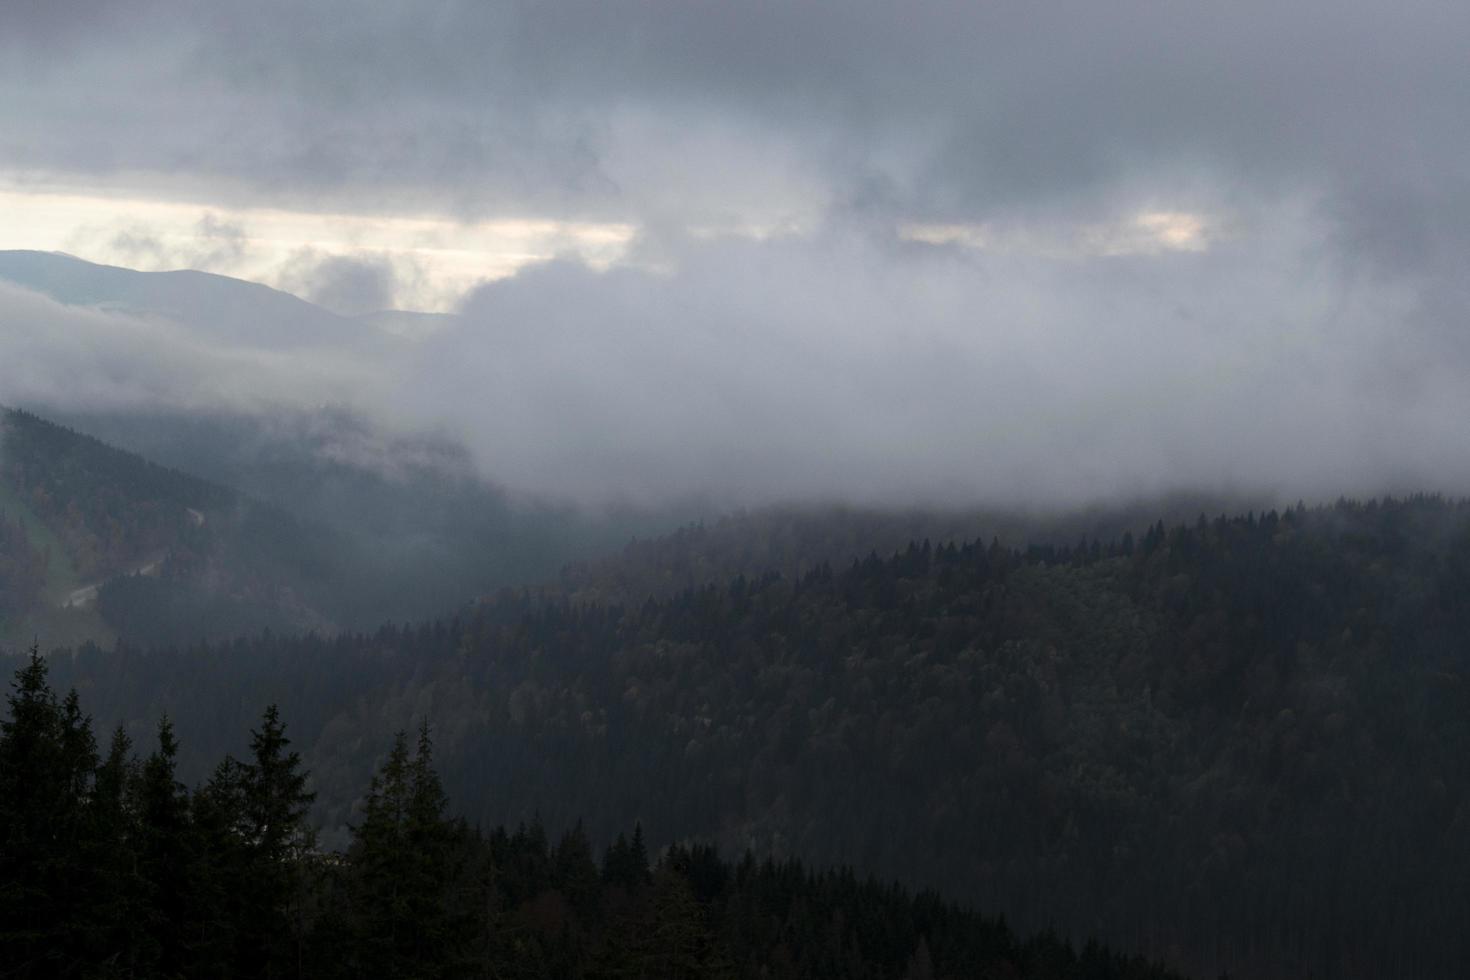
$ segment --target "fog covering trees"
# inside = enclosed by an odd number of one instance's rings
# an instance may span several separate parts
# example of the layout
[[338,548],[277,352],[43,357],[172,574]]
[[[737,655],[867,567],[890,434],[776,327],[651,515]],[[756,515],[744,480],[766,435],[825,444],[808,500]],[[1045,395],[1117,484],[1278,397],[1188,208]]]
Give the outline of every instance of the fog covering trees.
[[246,477],[247,489],[199,477],[126,451],[30,412],[0,407],[0,639],[19,644],[34,636],[165,644],[259,632],[371,627],[384,619],[425,616],[506,584],[550,576],[562,562],[671,519],[665,516],[590,517],[554,507],[513,506],[502,493],[458,471],[449,475],[434,446],[417,446],[420,461],[394,478],[366,465],[321,460],[345,441],[372,439],[346,418],[310,434],[293,432],[276,442],[242,419],[150,420],[156,438],[184,443],[183,456],[196,462],[212,461],[220,475]]
[[140,761],[120,731],[103,759],[75,692],[59,699],[49,684],[46,662],[34,650],[16,674],[0,734],[0,957],[6,977],[557,977],[918,977],[986,975],[1167,980],[1177,974],[1089,943],[1080,954],[1051,935],[1021,941],[1003,924],[947,902],[856,877],[850,870],[812,872],[793,862],[722,861],[707,845],[674,845],[651,862],[639,827],[607,848],[600,871],[580,823],[552,845],[541,823],[484,832],[453,816],[433,764],[433,742],[424,724],[412,750],[402,732],[373,778],[346,852],[326,853],[313,847],[306,773],[274,706],[265,711],[244,762],[228,757],[192,792],[176,776],[177,742],[167,718],[158,723],[156,747]]
[[[605,507],[820,505],[1058,508],[1192,491],[1312,499],[1470,487],[1468,343],[1470,4],[1425,0],[1053,3],[614,4],[601,0],[440,0],[432,8],[375,0],[88,0],[82,5],[0,2],[0,247],[0,312],[0,402],[105,421],[238,493],[196,487],[34,425],[0,460],[0,642],[74,648],[52,662],[106,721],[125,725],[96,772],[107,806],[57,806],[56,829],[120,807],[151,815],[122,853],[147,870],[137,969],[174,972],[198,952],[145,938],[187,921],[200,846],[172,847],[180,826],[252,842],[248,769],[217,760],[266,750],[230,742],[271,702],[293,721],[325,843],[348,848],[358,800],[399,730],[432,713],[444,788],[474,820],[584,825],[590,848],[643,821],[604,864],[631,893],[664,841],[700,837],[732,849],[854,863],[1062,929],[1249,975],[1467,976],[1465,507],[1433,498],[1250,513],[1014,550],[971,532],[872,538],[852,551],[694,534],[440,620],[403,627],[537,567],[551,574],[576,536],[554,511],[518,512],[515,493]],[[433,790],[410,738],[371,794],[374,840],[436,840]],[[664,973],[720,961],[688,913],[701,891],[654,877],[655,925],[610,934],[658,941]],[[89,769],[78,703],[55,698],[48,774],[23,794]],[[399,936],[400,907],[344,891],[341,946]],[[883,961],[919,976],[951,969],[938,939],[906,935]],[[567,844],[568,894],[588,895],[583,848]],[[61,902],[81,888],[60,864],[39,881]],[[393,942],[372,954],[392,966],[423,954]],[[424,447],[455,447],[451,466],[418,466]],[[309,841],[286,836],[267,850],[309,854]],[[43,842],[50,825],[19,821],[17,834]],[[429,880],[407,860],[389,878]]]

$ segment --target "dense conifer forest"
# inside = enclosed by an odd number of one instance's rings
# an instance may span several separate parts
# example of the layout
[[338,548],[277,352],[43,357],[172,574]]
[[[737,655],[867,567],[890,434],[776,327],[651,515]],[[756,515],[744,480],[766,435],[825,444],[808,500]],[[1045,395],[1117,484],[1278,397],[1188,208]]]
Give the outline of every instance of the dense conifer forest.
[[1031,931],[1049,926],[1163,957],[1206,975],[1385,977],[1461,976],[1470,960],[1462,927],[1470,917],[1470,647],[1470,506],[1427,496],[1155,525],[1137,538],[1014,551],[993,542],[927,543],[790,578],[772,573],[622,605],[508,592],[452,620],[333,637],[272,635],[161,650],[83,648],[51,659],[61,684],[78,687],[101,720],[127,723],[135,740],[165,710],[186,736],[180,769],[202,779],[261,703],[279,702],[314,773],[324,840],[345,841],[353,805],[395,730],[432,717],[446,786],[468,818],[485,826],[541,819],[558,828],[585,817],[588,835],[602,841],[642,820],[655,846],[692,837],[737,852],[851,866],[978,904]]
[[723,860],[706,844],[678,844],[651,855],[640,825],[612,840],[599,862],[580,822],[553,839],[541,823],[484,831],[454,816],[434,767],[433,744],[426,723],[412,746],[401,732],[367,787],[345,851],[320,850],[311,829],[309,777],[274,706],[264,711],[243,760],[227,757],[192,791],[179,780],[175,728],[164,718],[141,759],[121,729],[102,753],[75,691],[60,699],[49,685],[46,661],[34,653],[16,675],[0,738],[0,976],[19,978],[74,977],[608,977],[931,978],[984,976],[1089,980],[1168,980],[1177,974],[1089,943],[1078,952],[1051,934],[1020,940],[1002,920],[988,919],[937,897],[857,877],[851,870],[811,871],[794,861]]

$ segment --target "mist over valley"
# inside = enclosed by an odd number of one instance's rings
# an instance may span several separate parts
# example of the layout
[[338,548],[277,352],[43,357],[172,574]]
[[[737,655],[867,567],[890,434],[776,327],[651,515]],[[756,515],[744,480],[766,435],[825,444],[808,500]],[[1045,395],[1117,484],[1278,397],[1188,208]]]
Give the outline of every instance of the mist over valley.
[[492,1],[0,3],[0,668],[0,974],[7,977],[1048,978],[1457,978],[1470,974],[1470,278],[1468,10],[1442,2],[1005,4]]

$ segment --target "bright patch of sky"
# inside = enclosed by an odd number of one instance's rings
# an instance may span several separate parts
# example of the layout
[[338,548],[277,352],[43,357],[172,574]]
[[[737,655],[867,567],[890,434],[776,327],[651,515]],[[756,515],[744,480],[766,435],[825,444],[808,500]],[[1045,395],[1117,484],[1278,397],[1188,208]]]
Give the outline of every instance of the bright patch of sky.
[[392,307],[429,312],[451,311],[476,285],[513,275],[526,265],[555,258],[574,258],[594,268],[605,268],[622,259],[635,232],[631,225],[542,219],[507,219],[467,222],[429,216],[316,213],[266,208],[224,209],[96,190],[27,187],[0,181],[0,249],[32,249],[64,252],[90,261],[149,271],[188,268],[253,280],[291,291],[302,291],[302,269],[333,257],[389,266],[393,271]]
[[1181,211],[1145,210],[1114,221],[1037,224],[986,224],[906,223],[899,229],[901,237],[909,241],[1059,258],[1076,257],[1156,255],[1169,252],[1202,252],[1207,250],[1215,234],[1215,223],[1206,215]]
[[[630,223],[505,218],[472,222],[429,216],[318,213],[268,208],[224,209],[96,190],[36,188],[0,180],[0,249],[34,249],[64,252],[94,262],[144,270],[195,269],[262,282],[288,291],[303,292],[310,269],[337,258],[391,268],[392,308],[428,312],[452,312],[477,285],[512,276],[529,264],[571,258],[599,270],[633,259],[629,251],[640,229]],[[1186,211],[1144,210],[1115,220],[1036,223],[903,223],[897,229],[898,237],[911,241],[1058,258],[1143,255],[1206,251],[1216,231],[1211,217]],[[751,221],[720,225],[694,224],[683,230],[694,238],[742,237],[755,239],[804,234],[801,224],[770,225]]]

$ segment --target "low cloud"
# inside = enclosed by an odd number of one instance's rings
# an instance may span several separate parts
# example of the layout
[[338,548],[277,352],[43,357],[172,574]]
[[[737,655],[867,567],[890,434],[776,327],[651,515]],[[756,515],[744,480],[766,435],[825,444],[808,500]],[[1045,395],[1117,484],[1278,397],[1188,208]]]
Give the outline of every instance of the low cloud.
[[[632,4],[444,1],[433,9],[364,0],[155,3],[97,3],[98,17],[69,20],[34,2],[0,12],[0,155],[0,177],[17,187],[103,187],[126,201],[170,202],[190,225],[198,209],[239,216],[277,250],[252,260],[249,235],[199,226],[200,260],[228,264],[238,245],[242,272],[350,314],[406,303],[437,310],[471,288],[459,314],[368,350],[363,383],[339,396],[388,427],[455,429],[488,473],[519,488],[593,501],[723,494],[731,503],[833,496],[868,502],[1063,502],[1201,486],[1329,495],[1420,488],[1465,492],[1470,475],[1461,422],[1470,412],[1470,188],[1464,99],[1470,6],[1428,0],[1187,5],[1139,0],[1040,4]],[[270,352],[310,335],[308,366],[356,363],[359,321],[311,324],[220,310],[222,352],[208,345],[210,311],[195,304],[177,347],[146,334],[146,318],[115,329],[162,353],[139,358],[90,320],[102,358],[74,345],[67,331],[3,338],[13,356],[77,360],[89,384],[162,398],[238,389]],[[182,246],[145,222],[105,228],[100,244],[158,267]],[[280,377],[259,376],[272,396],[310,407],[339,397],[286,360]],[[36,389],[9,357],[0,381]]]
[[[670,234],[634,246],[636,264],[599,269],[574,260],[543,263],[478,288],[430,333],[345,346],[292,332],[293,356],[242,332],[234,346],[196,311],[187,322],[62,306],[23,290],[0,291],[0,312],[12,326],[0,338],[0,401],[96,408],[342,405],[387,431],[451,433],[468,447],[485,475],[515,490],[589,503],[657,504],[699,497],[727,505],[830,499],[883,505],[1060,505],[1200,488],[1305,497],[1470,488],[1461,421],[1470,416],[1469,357],[1445,312],[1455,288],[1421,259],[1407,266],[1358,246],[1351,218],[1312,198],[1289,198],[1254,212],[1239,212],[1201,248],[1047,251],[916,241],[836,226],[797,236],[695,238]],[[335,288],[342,308],[378,306],[388,294],[391,269],[312,256],[300,268],[318,299]],[[279,300],[234,290],[231,303]],[[244,325],[254,316],[246,307],[231,314]]]
[[1428,364],[1402,356],[1433,342],[1433,327],[1415,321],[1426,295],[1420,285],[1399,279],[1372,290],[1355,290],[1341,257],[1324,257],[1304,205],[1260,214],[1254,227],[1209,249],[1063,257],[831,236],[684,243],[670,269],[597,271],[557,262],[481,288],[467,301],[457,324],[427,341],[397,394],[400,415],[457,427],[491,472],[515,486],[591,500],[655,500],[707,493],[736,504],[831,497],[872,504],[1071,503],[1203,486],[1310,496],[1470,486],[1458,423],[1470,410],[1463,357]]
[[185,324],[157,316],[133,315],[59,303],[47,296],[0,281],[0,404],[12,406],[50,406],[80,411],[131,411],[231,409],[258,412],[278,407],[349,399],[355,393],[382,381],[359,361],[328,352],[274,351],[224,344],[207,325]]
[[277,283],[281,288],[339,314],[354,315],[394,309],[401,285],[401,268],[406,260],[394,260],[383,254],[355,255],[331,255],[307,247],[294,254],[277,275]]
[[112,261],[134,269],[155,271],[186,269],[211,271],[224,274],[236,273],[249,264],[252,254],[250,237],[242,225],[206,211],[187,229],[169,227],[159,223],[134,219],[108,223],[85,225],[73,230],[67,243],[68,251],[103,254]]

